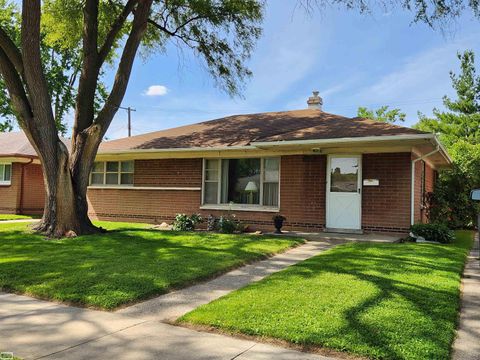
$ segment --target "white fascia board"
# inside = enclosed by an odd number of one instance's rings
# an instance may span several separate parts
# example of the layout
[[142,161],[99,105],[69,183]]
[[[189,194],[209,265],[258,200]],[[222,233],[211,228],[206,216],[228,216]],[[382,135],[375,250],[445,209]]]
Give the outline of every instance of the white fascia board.
[[348,143],[371,142],[376,142],[402,140],[429,140],[435,138],[435,134],[413,134],[411,135],[400,135],[378,136],[357,137],[339,138],[323,139],[301,140],[269,141],[271,142],[252,142],[251,145],[258,147],[268,147],[290,145],[318,145],[334,143]]
[[237,150],[255,150],[259,149],[255,146],[245,145],[247,146],[232,146],[210,147],[201,147],[179,148],[155,149],[139,149],[117,150],[103,151],[99,151],[97,155],[109,155],[124,154],[147,153],[164,153],[187,152],[197,152],[214,151]]

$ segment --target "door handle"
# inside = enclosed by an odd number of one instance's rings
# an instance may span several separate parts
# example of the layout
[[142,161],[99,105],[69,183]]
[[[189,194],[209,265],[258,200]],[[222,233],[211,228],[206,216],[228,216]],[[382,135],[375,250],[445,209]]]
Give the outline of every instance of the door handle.
[[361,188],[358,188],[358,193],[361,194]]

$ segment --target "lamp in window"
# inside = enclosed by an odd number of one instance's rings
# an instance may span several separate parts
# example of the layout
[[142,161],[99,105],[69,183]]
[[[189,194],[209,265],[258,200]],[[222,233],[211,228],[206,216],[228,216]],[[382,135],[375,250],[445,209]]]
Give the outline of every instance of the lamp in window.
[[255,182],[253,181],[249,181],[246,186],[244,191],[248,193],[249,204],[253,204],[253,199],[254,193],[258,192],[258,188]]

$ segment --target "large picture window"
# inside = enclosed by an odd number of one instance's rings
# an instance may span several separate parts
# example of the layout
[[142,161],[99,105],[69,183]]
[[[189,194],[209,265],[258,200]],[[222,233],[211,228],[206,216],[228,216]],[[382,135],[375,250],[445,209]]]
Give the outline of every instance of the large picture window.
[[279,203],[279,158],[244,158],[240,159],[205,159],[204,164],[204,193],[203,203],[207,205],[224,204],[228,204],[232,203],[246,205],[274,207],[278,207]]
[[11,179],[12,165],[10,164],[1,164],[0,162],[0,185],[10,185],[11,183]]
[[133,185],[134,165],[134,161],[113,161],[115,162],[110,161],[106,162],[95,162],[93,168],[90,178],[90,185],[105,186]]

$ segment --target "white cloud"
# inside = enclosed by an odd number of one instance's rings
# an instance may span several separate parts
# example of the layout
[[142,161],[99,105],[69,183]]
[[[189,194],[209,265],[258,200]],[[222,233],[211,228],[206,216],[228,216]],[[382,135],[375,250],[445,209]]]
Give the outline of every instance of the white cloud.
[[169,90],[168,89],[166,86],[162,85],[151,85],[145,92],[144,94],[147,96],[163,96],[167,94]]

